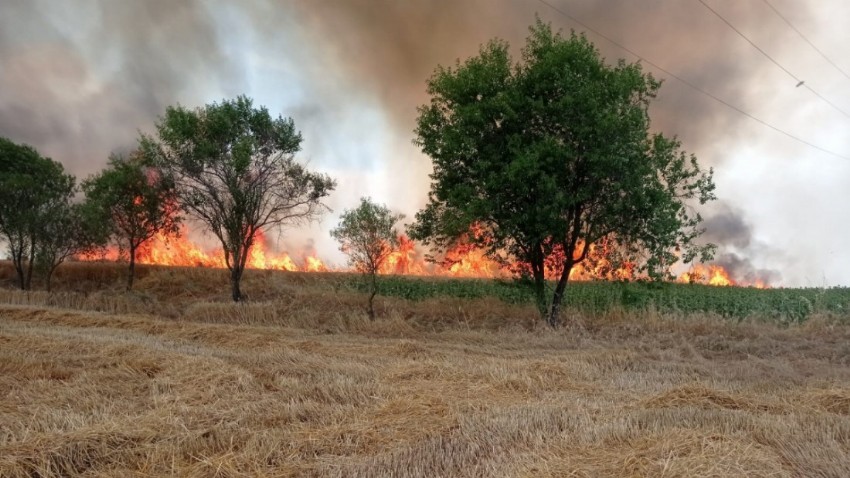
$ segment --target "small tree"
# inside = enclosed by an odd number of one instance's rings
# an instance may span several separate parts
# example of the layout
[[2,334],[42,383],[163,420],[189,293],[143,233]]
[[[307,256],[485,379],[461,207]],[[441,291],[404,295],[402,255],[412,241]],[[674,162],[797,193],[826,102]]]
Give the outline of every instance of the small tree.
[[111,155],[107,168],[84,182],[83,187],[87,200],[87,215],[90,221],[106,224],[114,240],[122,251],[127,252],[129,260],[129,266],[126,289],[131,290],[134,282],[136,258],[139,247],[159,233],[174,235],[179,234],[179,219],[175,185],[173,179],[158,168],[146,163],[140,151],[136,151],[128,157],[117,155]]
[[300,149],[301,137],[290,118],[272,118],[266,108],[254,108],[251,99],[241,96],[233,100],[209,104],[200,109],[190,110],[181,106],[169,107],[157,125],[158,139],[143,137],[141,143],[145,152],[175,178],[179,201],[184,211],[207,226],[223,246],[225,262],[230,272],[232,297],[234,301],[242,300],[240,282],[257,232],[267,228],[286,226],[315,219],[328,209],[321,201],[335,188],[335,182],[328,176],[311,172],[295,161],[294,156]]
[[374,320],[375,316],[373,301],[378,291],[377,275],[386,260],[398,246],[398,232],[393,226],[405,216],[392,214],[390,210],[385,206],[373,203],[370,198],[362,198],[359,206],[352,210],[346,210],[341,216],[341,221],[338,227],[331,231],[331,236],[340,243],[340,250],[349,256],[349,264],[369,279],[371,284],[370,295],[368,301],[368,310],[369,318]]
[[[692,200],[703,203],[714,198],[712,173],[701,170],[695,158],[681,151],[679,141],[650,133],[648,107],[661,83],[642,71],[640,64],[607,64],[587,38],[573,34],[566,38],[538,20],[532,28],[519,63],[512,61],[507,43],[494,40],[480,50],[480,54],[453,68],[438,68],[427,84],[431,102],[419,108],[415,141],[434,162],[429,203],[417,215],[410,236],[443,250],[465,234],[493,258],[513,265],[532,276],[538,308],[549,324],[556,327],[571,269],[586,259],[592,245],[608,239],[623,246],[623,258],[635,263],[642,255],[643,270],[653,277],[662,277],[680,256],[685,262],[710,256],[711,248],[695,245],[701,219],[687,203]],[[547,275],[558,281],[550,300],[544,293]],[[466,234],[474,225],[477,234]]]
[[65,173],[61,164],[41,155],[30,146],[16,144],[6,138],[0,138],[0,231],[8,243],[9,252],[18,278],[19,287],[23,290],[30,290],[35,259],[40,242],[45,238],[46,230],[45,225],[49,224],[58,209],[66,206],[76,191],[74,177]]
[[51,292],[51,279],[56,269],[68,258],[80,254],[92,252],[104,246],[108,239],[109,233],[105,223],[96,218],[85,215],[86,205],[66,202],[58,204],[44,216],[44,220],[39,226],[38,240],[36,244],[35,263],[37,268],[42,274],[44,278],[46,291]]

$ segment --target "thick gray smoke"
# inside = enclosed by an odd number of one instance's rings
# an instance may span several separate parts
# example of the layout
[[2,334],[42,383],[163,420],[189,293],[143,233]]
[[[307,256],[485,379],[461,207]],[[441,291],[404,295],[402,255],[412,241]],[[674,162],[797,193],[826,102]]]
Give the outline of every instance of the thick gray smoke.
[[[536,14],[557,29],[584,31],[581,27],[543,3],[530,0],[431,0],[409,1],[387,0],[348,0],[325,2],[302,1],[294,4],[311,29],[312,40],[331,50],[352,76],[351,82],[380,96],[387,110],[395,114],[398,127],[406,134],[412,130],[416,106],[426,102],[425,81],[438,65],[449,66],[476,53],[480,45],[495,37],[507,40],[516,52],[517,59]],[[739,107],[747,108],[753,75],[763,62],[749,62],[755,52],[698,2],[609,0],[589,2],[553,0],[551,4],[653,62],[717,96],[729,99]],[[743,118],[712,99],[697,92],[645,63],[645,70],[666,81],[651,113],[656,129],[670,135],[679,135],[688,151],[702,150],[705,145],[717,145],[717,138],[734,136],[735,124]],[[722,10],[735,19],[746,19],[746,30],[757,39],[775,41],[775,22],[764,22],[767,7],[757,2],[735,2]],[[586,33],[611,63],[622,57],[630,62],[637,61],[632,55],[593,33]],[[714,163],[723,159],[719,152],[701,160]]]
[[73,172],[82,175],[98,170],[111,151],[132,146],[140,128],[149,129],[168,104],[197,102],[198,84],[210,88],[239,83],[239,68],[224,55],[212,18],[201,2],[158,0],[139,2],[115,2],[111,1],[67,2],[14,0],[2,2],[0,13],[0,135],[31,144],[62,162]]
[[768,284],[775,284],[781,281],[782,275],[778,270],[758,268],[754,266],[748,258],[759,249],[767,247],[754,241],[752,226],[744,220],[742,212],[721,202],[715,214],[707,218],[703,223],[705,232],[700,239],[718,245],[718,252],[714,262],[724,267],[734,279],[747,284],[752,284],[758,281]]
[[[383,128],[385,161],[372,168],[384,175],[386,194],[409,215],[426,200],[428,163],[410,143],[417,106],[426,102],[425,81],[438,65],[449,66],[476,53],[480,45],[497,36],[510,42],[517,56],[536,14],[557,28],[584,30],[542,3],[530,0],[379,0],[289,1],[255,0],[238,3],[193,0],[89,1],[5,0],[0,5],[0,135],[31,144],[82,177],[102,168],[110,152],[132,147],[140,130],[150,131],[156,119],[171,104],[197,105],[243,93],[251,95],[259,80],[251,75],[253,65],[288,59],[298,67],[279,73],[280,88],[290,88],[293,76],[309,83],[311,96],[282,105],[267,104],[272,112],[293,116],[311,147],[308,159],[335,172],[364,166],[351,158],[348,142],[359,142],[359,130]],[[551,0],[554,4],[640,54],[714,94],[747,109],[757,68],[773,67],[753,60],[755,52],[696,2],[609,0],[592,2]],[[655,129],[681,138],[685,150],[695,152],[704,165],[722,165],[726,142],[734,141],[744,118],[673,79],[667,79],[651,111]],[[764,20],[769,11],[759,2],[736,2],[721,7],[759,42],[771,42],[774,23]],[[733,241],[732,246],[740,253],[750,234],[738,212],[722,211],[709,228],[716,238]],[[343,105],[355,110],[360,102],[377,104],[387,118],[386,123],[362,124],[363,117],[340,119]],[[349,206],[357,196],[371,194],[376,185],[364,189],[344,176],[335,208]],[[610,61],[637,59],[594,34],[587,35]],[[798,19],[807,18],[800,5],[783,5],[784,13]],[[667,76],[647,64],[645,68],[660,78]]]
[[[425,81],[439,64],[447,67],[476,53],[479,46],[495,36],[508,40],[518,56],[536,14],[556,28],[581,32],[585,29],[542,3],[525,0],[507,0],[496,3],[488,0],[438,0],[428,1],[354,0],[341,2],[298,2],[300,12],[310,25],[313,40],[325,44],[351,73],[353,81],[380,97],[386,109],[396,117],[395,125],[403,135],[414,129],[415,107],[426,102]],[[709,12],[695,2],[607,0],[592,2],[553,1],[558,8],[665,69],[716,96],[729,99],[738,106],[747,110],[755,62],[741,61],[752,56],[751,47],[729,31]],[[703,166],[718,166],[724,161],[723,144],[717,140],[734,141],[739,133],[738,122],[749,120],[644,62],[644,68],[665,81],[650,112],[655,130],[681,138],[684,150],[697,152]],[[718,261],[739,280],[777,282],[779,273],[753,267],[745,256],[753,236],[740,210],[718,205],[715,211],[708,211],[707,241],[719,244]],[[735,19],[763,19],[766,6],[756,2],[737,2],[723,10]],[[591,32],[585,32],[608,60],[638,61],[634,56]],[[770,40],[774,25],[770,22],[748,22],[747,31],[757,39]]]

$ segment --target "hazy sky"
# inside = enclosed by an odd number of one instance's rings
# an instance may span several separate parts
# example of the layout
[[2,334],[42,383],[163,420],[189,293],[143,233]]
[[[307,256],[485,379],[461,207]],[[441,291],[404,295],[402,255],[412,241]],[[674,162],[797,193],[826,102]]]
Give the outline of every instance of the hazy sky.
[[[190,0],[2,0],[0,7],[0,135],[31,144],[82,178],[102,168],[110,152],[131,149],[139,131],[149,131],[167,105],[178,103],[192,107],[245,93],[275,113],[293,117],[305,139],[301,159],[339,179],[339,187],[329,201],[335,212],[315,226],[283,233],[278,246],[296,250],[311,246],[331,262],[343,262],[327,232],[337,221],[337,214],[366,194],[410,216],[426,201],[430,163],[411,143],[416,106],[426,101],[425,81],[438,64],[450,65],[477,52],[481,44],[497,36],[520,48],[536,13],[557,28],[585,30],[538,0],[252,0],[239,2]],[[697,0],[546,0],[653,63],[775,127],[850,159],[850,77],[850,59],[845,52],[850,40],[850,3],[839,0],[704,0],[782,66],[775,65]],[[740,277],[765,276],[782,285],[850,285],[850,162],[800,143],[729,108],[644,63],[645,69],[666,81],[651,110],[654,129],[681,137],[684,148],[715,169],[719,202],[706,210],[708,238],[722,246],[718,260]],[[608,59],[638,60],[634,56],[591,32],[586,33]],[[839,67],[832,66],[771,9],[771,4]]]

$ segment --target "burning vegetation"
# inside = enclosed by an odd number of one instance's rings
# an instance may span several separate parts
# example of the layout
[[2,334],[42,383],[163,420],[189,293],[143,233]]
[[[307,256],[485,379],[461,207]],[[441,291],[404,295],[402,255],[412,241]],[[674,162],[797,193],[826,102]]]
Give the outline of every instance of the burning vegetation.
[[[461,240],[438,260],[432,260],[415,242],[402,233],[398,238],[398,244],[380,267],[379,274],[468,278],[509,278],[516,266],[502,264],[487,257],[483,250]],[[180,235],[157,234],[138,249],[136,263],[151,265],[220,268],[226,268],[223,252],[219,249],[205,247],[189,238],[188,230],[184,225]],[[348,268],[330,264],[318,256],[315,250],[304,251],[294,255],[285,251],[277,251],[268,242],[264,234],[258,233],[248,255],[247,268],[263,270],[277,270],[297,272],[354,272]],[[633,262],[617,266],[611,259],[611,246],[605,243],[591,245],[587,259],[571,270],[570,281],[633,281],[643,279]],[[750,281],[735,278],[723,266],[715,264],[695,264],[687,271],[677,276],[676,282],[724,286],[737,286],[763,288],[769,287],[769,282],[761,279]],[[120,260],[122,256],[117,247],[110,247],[105,252],[80,256],[79,260],[88,261],[106,260],[113,261]]]

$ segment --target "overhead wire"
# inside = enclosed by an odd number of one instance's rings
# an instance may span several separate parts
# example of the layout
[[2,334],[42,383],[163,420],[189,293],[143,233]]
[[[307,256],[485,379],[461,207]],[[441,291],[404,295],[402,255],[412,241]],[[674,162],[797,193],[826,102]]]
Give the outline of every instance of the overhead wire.
[[810,142],[769,123],[711,93],[640,55],[624,45],[616,41],[599,31],[591,27],[562,9],[554,5],[548,0],[537,0],[552,10],[562,15],[578,25],[621,49],[694,90],[720,103],[746,117],[797,142],[822,152],[841,159],[850,161],[850,157],[822,147]]
[[771,56],[737,28],[729,21],[705,2],[704,0],[696,0],[700,3],[728,26],[736,33],[745,40],[765,57],[782,70],[795,81],[797,86],[802,86],[808,90],[836,110],[848,118],[850,118],[850,113],[845,111],[828,99],[823,96],[800,78],[790,71]]
[[768,5],[779,18],[780,18],[791,28],[813,49],[826,61],[850,81],[850,75],[840,67],[821,50],[812,42],[786,17],[772,4],[767,0],[763,0],[764,3]]

